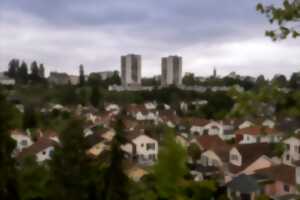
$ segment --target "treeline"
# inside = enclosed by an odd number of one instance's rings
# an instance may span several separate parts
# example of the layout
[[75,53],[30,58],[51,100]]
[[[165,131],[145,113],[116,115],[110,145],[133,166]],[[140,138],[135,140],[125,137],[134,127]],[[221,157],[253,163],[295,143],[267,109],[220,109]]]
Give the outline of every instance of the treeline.
[[275,75],[272,79],[268,80],[262,75],[261,75],[256,78],[248,76],[244,77],[245,78],[237,77],[235,78],[227,76],[222,78],[220,77],[211,77],[205,80],[201,80],[198,78],[193,75],[195,74],[188,74],[183,77],[183,84],[189,86],[199,85],[200,86],[229,86],[238,85],[242,86],[245,90],[250,90],[260,88],[261,86],[268,85],[273,85],[275,86],[284,88],[285,87],[293,89],[299,89],[300,87],[300,73],[299,73],[294,72],[288,79],[285,75],[279,74]]
[[87,145],[83,135],[83,131],[82,120],[71,118],[59,136],[60,144],[56,146],[50,161],[43,163],[37,163],[34,157],[30,157],[20,160],[16,160],[11,156],[14,151],[15,145],[14,141],[10,138],[9,130],[14,128],[14,117],[11,113],[12,106],[6,102],[4,96],[0,95],[0,168],[1,179],[0,180],[0,199],[15,200],[63,200],[67,199],[78,200],[139,200],[178,199],[205,200],[214,198],[218,199],[225,198],[217,193],[217,184],[213,181],[194,182],[190,176],[186,165],[187,157],[186,151],[181,145],[177,143],[174,134],[169,130],[165,130],[165,135],[160,151],[157,163],[149,170],[149,174],[142,178],[139,182],[135,182],[128,178],[124,170],[127,165],[123,152],[120,147],[125,141],[123,124],[119,118],[114,127],[116,135],[111,143],[111,147],[109,151],[102,156],[94,159],[86,154]]
[[9,62],[8,66],[8,70],[6,73],[6,75],[13,79],[15,79],[17,83],[26,84],[30,82],[35,83],[41,83],[45,82],[45,69],[43,64],[39,64],[35,61],[33,61],[30,65],[30,69],[25,61],[20,62],[18,59],[13,59]]

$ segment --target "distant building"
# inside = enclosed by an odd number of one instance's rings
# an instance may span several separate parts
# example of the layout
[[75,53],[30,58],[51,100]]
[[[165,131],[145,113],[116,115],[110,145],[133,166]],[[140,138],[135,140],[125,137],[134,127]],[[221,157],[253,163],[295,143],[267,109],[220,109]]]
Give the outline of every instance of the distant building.
[[182,81],[182,57],[176,56],[168,56],[170,57],[166,57],[162,58],[162,71],[161,82],[162,86],[175,85],[181,85]]
[[10,78],[3,73],[0,73],[0,85],[11,86],[11,85],[15,85],[15,80]]
[[68,74],[66,73],[50,72],[50,76],[48,78],[49,83],[57,85],[65,85],[70,83],[70,78]]
[[118,71],[104,71],[102,72],[95,72],[90,74],[90,75],[94,75],[95,74],[100,76],[102,80],[105,80],[112,77],[112,75],[113,77],[115,73],[119,74]]
[[126,86],[131,85],[141,85],[141,57],[140,55],[128,54],[130,55],[122,56],[121,57],[121,71],[122,85]]

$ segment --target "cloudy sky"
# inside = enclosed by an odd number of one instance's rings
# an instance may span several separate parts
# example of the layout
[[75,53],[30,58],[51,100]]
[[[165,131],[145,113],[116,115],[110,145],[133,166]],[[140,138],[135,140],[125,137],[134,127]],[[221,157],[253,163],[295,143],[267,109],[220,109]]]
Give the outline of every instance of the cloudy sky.
[[54,70],[77,74],[79,64],[84,64],[86,72],[97,71],[120,69],[120,55],[131,53],[141,54],[143,61],[142,76],[150,76],[160,73],[160,58],[175,53],[182,56],[184,64],[183,68],[184,72],[193,72],[197,75],[204,76],[211,74],[215,65],[219,74],[224,75],[234,71],[243,75],[257,75],[262,73],[269,77],[277,73],[289,75],[294,71],[300,71],[300,40],[288,40],[274,43],[268,38],[264,37],[264,30],[269,26],[265,18],[255,11],[255,6],[259,1],[265,3],[277,3],[281,0],[156,0],[0,0],[0,71],[5,70],[10,59],[17,58],[29,62],[36,60],[45,64],[47,71]]

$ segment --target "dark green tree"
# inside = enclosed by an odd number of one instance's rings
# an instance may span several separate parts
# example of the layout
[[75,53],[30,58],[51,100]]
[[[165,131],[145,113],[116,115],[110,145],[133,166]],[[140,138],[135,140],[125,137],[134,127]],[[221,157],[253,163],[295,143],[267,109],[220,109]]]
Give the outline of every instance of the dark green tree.
[[8,68],[7,75],[11,78],[17,79],[15,78],[17,78],[17,74],[19,69],[19,60],[17,59],[13,59],[9,62],[8,66]]
[[99,90],[98,86],[92,86],[91,91],[90,102],[94,107],[98,107],[101,99],[101,94]]
[[107,168],[104,173],[105,186],[103,190],[103,195],[102,199],[105,200],[126,200],[129,198],[128,189],[128,185],[129,181],[127,176],[126,175],[123,170],[123,162],[124,156],[120,146],[125,143],[124,134],[124,127],[123,122],[119,118],[116,123],[115,128],[116,134],[112,142],[111,147],[111,155],[110,162]]
[[28,69],[27,64],[23,61],[18,71],[17,80],[21,81],[20,82],[20,83],[25,84],[28,82]]
[[299,89],[300,87],[300,74],[298,73],[293,73],[291,77],[289,82],[289,86],[294,89]]
[[21,163],[19,168],[18,181],[20,195],[20,199],[23,200],[46,200],[48,192],[49,172],[49,168],[42,164],[38,164],[35,159],[34,157],[26,157]]
[[91,199],[90,198],[89,188],[91,183],[91,177],[90,173],[91,171],[89,158],[87,156],[86,152],[87,146],[86,141],[83,134],[83,125],[81,120],[77,119],[72,119],[61,134],[60,139],[61,145],[55,148],[50,164],[51,186],[50,199],[56,200],[57,199],[87,200]]
[[282,1],[282,5],[278,6],[272,5],[268,5],[258,4],[256,8],[257,10],[258,11],[266,16],[271,24],[275,24],[276,28],[272,30],[268,30],[264,33],[268,36],[274,40],[274,41],[280,39],[285,39],[290,36],[293,38],[296,38],[300,36],[299,32],[300,10],[300,4],[299,0],[284,0]]
[[36,128],[38,123],[37,116],[37,115],[34,109],[34,106],[30,105],[26,105],[28,106],[25,106],[23,117],[23,129],[29,129]]
[[40,80],[39,73],[39,69],[38,65],[36,61],[33,61],[31,64],[31,73],[30,75],[31,81],[36,82],[38,82]]
[[85,66],[81,65],[79,67],[79,86],[82,86],[80,87],[84,86],[85,82],[84,67]]
[[160,198],[165,199],[180,199],[182,196],[182,185],[184,181],[184,177],[187,173],[187,169],[186,165],[187,157],[186,151],[182,145],[176,142],[175,136],[171,129],[167,129],[164,141],[164,143],[161,148],[158,156],[158,160],[153,169],[153,173],[155,178],[156,183],[155,186],[157,191]]
[[9,131],[10,129],[14,128],[13,121],[14,116],[12,111],[12,107],[6,101],[4,95],[3,96],[0,90],[0,111],[1,109],[0,116],[0,178],[0,199],[18,200],[18,195],[16,175],[15,161],[11,156],[15,148],[15,144],[14,140],[10,138]]

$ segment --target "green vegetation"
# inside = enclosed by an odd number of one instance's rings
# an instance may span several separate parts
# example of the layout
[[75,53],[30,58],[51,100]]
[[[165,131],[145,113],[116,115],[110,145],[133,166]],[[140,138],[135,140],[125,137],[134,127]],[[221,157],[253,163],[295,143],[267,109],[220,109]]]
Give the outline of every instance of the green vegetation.
[[291,1],[287,0],[283,0],[283,2],[281,6],[268,5],[258,4],[256,8],[257,10],[258,11],[266,16],[271,24],[276,24],[276,29],[266,31],[266,36],[268,36],[274,40],[274,41],[280,39],[285,39],[290,36],[293,38],[296,38],[300,36],[298,28],[299,28],[300,10],[300,4],[298,0],[293,0]]

